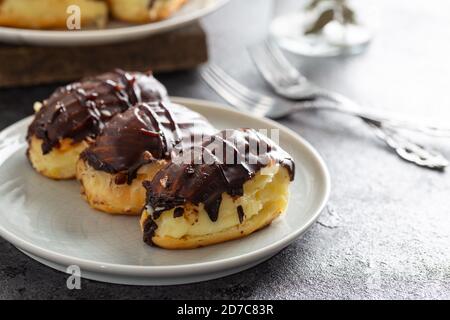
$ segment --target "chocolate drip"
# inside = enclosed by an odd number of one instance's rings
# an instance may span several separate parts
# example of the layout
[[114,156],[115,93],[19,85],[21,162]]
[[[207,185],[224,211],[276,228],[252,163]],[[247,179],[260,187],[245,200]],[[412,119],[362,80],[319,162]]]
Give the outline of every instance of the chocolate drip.
[[152,239],[158,226],[157,225],[152,219],[148,219],[144,222],[143,227],[143,241],[148,244],[153,244]]
[[241,224],[242,224],[243,220],[244,222],[245,213],[242,206],[240,204],[237,208],[238,217]]
[[116,116],[108,122],[102,133],[97,138],[94,144],[84,151],[81,156],[93,169],[104,171],[112,174],[121,173],[121,179],[115,181],[121,183],[131,183],[141,166],[159,159],[170,159],[175,147],[184,139],[191,141],[192,136],[210,135],[214,133],[214,129],[205,118],[181,105],[173,104],[167,101],[161,102],[139,104]]
[[160,101],[167,97],[167,92],[163,85],[156,80],[151,74],[145,74],[136,72],[130,73],[120,70],[115,71],[84,79],[78,82],[59,88],[44,102],[42,107],[37,113],[28,131],[27,140],[34,136],[43,140],[42,149],[44,154],[49,153],[53,148],[58,146],[61,139],[70,138],[77,142],[96,137],[103,129],[107,121],[117,113],[123,112],[135,104],[142,102]]
[[184,213],[184,209],[181,207],[177,207],[176,209],[175,207],[174,214],[174,218],[182,217]]
[[[211,221],[217,221],[223,192],[227,193],[231,196],[243,196],[243,184],[253,178],[258,171],[270,164],[277,163],[289,170],[291,180],[294,180],[295,166],[291,157],[271,140],[251,129],[244,129],[240,130],[231,130],[219,132],[203,143],[201,148],[202,152],[197,152],[189,163],[178,161],[176,157],[151,180],[143,183],[147,191],[147,204],[152,210],[153,219],[157,219],[162,212],[181,206],[189,202],[196,205],[203,203]],[[243,207],[238,208],[239,219],[242,223],[244,217]],[[219,157],[221,150],[223,157]],[[193,146],[186,149],[192,150]],[[232,156],[227,159],[227,154]]]

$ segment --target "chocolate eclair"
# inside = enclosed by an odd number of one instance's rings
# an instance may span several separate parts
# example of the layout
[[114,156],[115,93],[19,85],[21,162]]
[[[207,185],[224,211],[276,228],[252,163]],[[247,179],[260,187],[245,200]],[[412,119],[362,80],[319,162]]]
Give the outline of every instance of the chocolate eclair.
[[141,217],[141,225],[143,232],[143,238],[146,243],[169,249],[187,249],[205,246],[243,237],[269,224],[285,210],[289,196],[289,184],[294,178],[295,167],[292,158],[270,139],[252,129],[221,131],[204,142],[200,148],[188,147],[155,175],[151,181],[145,181],[144,185],[147,191],[146,205]]
[[197,140],[201,145],[203,135],[208,137],[216,131],[209,122],[199,114],[183,106],[164,101],[154,103],[143,103],[129,109],[125,112],[118,114],[106,124],[105,128],[93,144],[82,153],[77,166],[77,179],[82,183],[82,192],[90,205],[95,209],[114,214],[140,214],[145,203],[145,190],[142,185],[143,181],[152,179],[155,174],[171,160],[173,154],[184,144],[192,146]]
[[180,7],[188,0],[129,0],[125,1],[121,0],[108,0],[109,5],[113,16],[117,19],[134,23],[146,23],[165,19],[181,8]]
[[167,92],[164,86],[149,73],[127,72],[120,70],[115,71],[88,78],[82,80],[57,89],[49,98],[41,103],[36,103],[35,108],[37,112],[33,121],[29,127],[27,137],[29,147],[27,154],[34,168],[45,176],[56,179],[69,179],[75,177],[75,168],[79,155],[88,145],[103,129],[105,125],[114,115],[125,111],[136,103],[145,102],[159,101],[167,98]]

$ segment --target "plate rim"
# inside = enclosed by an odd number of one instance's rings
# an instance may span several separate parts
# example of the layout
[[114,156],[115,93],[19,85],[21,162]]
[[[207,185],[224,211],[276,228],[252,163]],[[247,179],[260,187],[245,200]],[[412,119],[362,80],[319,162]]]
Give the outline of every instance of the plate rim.
[[68,30],[55,30],[33,29],[0,26],[0,40],[14,44],[25,44],[63,46],[78,46],[96,44],[107,44],[124,42],[139,39],[148,35],[152,35],[179,28],[196,21],[218,10],[227,4],[231,0],[213,0],[214,2],[207,6],[187,13],[182,16],[175,16],[159,21],[142,24],[132,24],[116,28],[72,31]]
[[[70,256],[47,249],[33,244],[15,235],[6,229],[0,223],[0,236],[15,246],[41,258],[52,261],[62,265],[77,265],[83,270],[106,273],[111,274],[135,276],[180,276],[180,271],[184,271],[184,275],[196,274],[205,270],[212,272],[247,264],[279,251],[286,247],[310,228],[312,224],[316,221],[323,210],[329,198],[331,190],[331,180],[328,168],[323,159],[316,149],[307,141],[301,136],[285,126],[270,119],[257,117],[247,113],[240,111],[221,103],[206,100],[180,97],[171,97],[172,102],[187,105],[197,105],[201,107],[214,108],[239,116],[254,118],[270,127],[275,127],[280,129],[292,139],[299,141],[313,157],[324,178],[324,192],[321,196],[321,201],[311,218],[300,228],[271,244],[248,253],[227,258],[206,262],[177,265],[175,266],[142,266],[106,263]],[[31,120],[32,116],[29,116],[7,127],[0,132],[0,138],[13,131],[24,123]]]

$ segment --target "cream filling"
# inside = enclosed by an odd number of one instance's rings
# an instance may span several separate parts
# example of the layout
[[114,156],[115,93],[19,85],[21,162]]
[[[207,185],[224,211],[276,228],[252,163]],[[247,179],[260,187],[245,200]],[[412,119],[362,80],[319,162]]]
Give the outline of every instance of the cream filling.
[[142,166],[137,172],[137,176],[130,185],[126,184],[116,184],[115,180],[118,174],[111,174],[100,170],[96,170],[87,164],[84,160],[80,160],[77,167],[77,178],[82,184],[84,192],[91,205],[98,209],[112,213],[127,213],[140,214],[145,203],[146,191],[142,184],[144,180],[151,180],[156,173],[166,164],[166,160],[159,160],[153,163]]
[[175,218],[173,215],[175,208],[164,212],[155,222],[158,226],[154,234],[160,237],[167,237],[178,238],[201,236],[209,234],[218,233],[241,224],[238,214],[237,207],[241,205],[245,214],[243,222],[252,218],[261,213],[274,208],[285,208],[288,202],[290,177],[287,170],[277,164],[270,167],[265,168],[256,174],[254,178],[248,181],[244,185],[244,195],[235,199],[225,193],[222,194],[222,200],[217,221],[211,221],[207,213],[204,209],[204,205],[195,206],[191,204],[187,204],[184,208],[185,210],[183,216]]
[[76,167],[76,163],[82,151],[86,149],[88,145],[85,141],[73,144],[72,140],[67,138],[60,141],[59,147],[52,149],[49,153],[44,155],[42,152],[42,145],[43,141],[33,136],[31,139],[29,149],[29,156],[33,166],[38,172],[40,172],[46,176],[51,178],[62,179],[71,178],[75,177]]

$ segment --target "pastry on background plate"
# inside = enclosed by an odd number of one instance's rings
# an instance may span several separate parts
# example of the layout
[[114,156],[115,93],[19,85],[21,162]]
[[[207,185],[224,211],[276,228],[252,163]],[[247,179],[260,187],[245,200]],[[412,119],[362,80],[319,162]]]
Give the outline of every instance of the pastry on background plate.
[[159,101],[167,98],[167,92],[164,86],[155,79],[150,73],[146,74],[135,72],[128,73],[121,70],[117,70],[79,81],[57,89],[49,98],[42,103],[35,103],[36,114],[28,130],[27,139],[29,146],[27,154],[32,166],[42,175],[55,179],[70,179],[75,177],[76,165],[79,155],[95,138],[101,132],[105,125],[114,115],[125,111],[135,104],[142,102]]
[[187,0],[108,0],[112,14],[117,19],[134,23],[144,23],[162,20],[167,18],[179,9]]
[[83,194],[91,207],[108,213],[137,215],[141,213],[144,205],[146,192],[142,184],[144,180],[152,179],[155,174],[170,161],[175,148],[181,145],[183,140],[193,144],[195,139],[201,144],[201,139],[203,135],[209,136],[216,131],[209,122],[199,114],[183,106],[166,101],[154,103],[141,104],[131,108],[125,112],[117,115],[109,122],[93,144],[81,154],[77,167],[77,179],[81,182]]
[[0,3],[0,25],[9,27],[22,28],[50,29],[67,27],[66,23],[69,15],[67,12],[68,6],[75,5],[80,8],[81,13],[80,17],[81,21],[81,27],[86,27],[91,26],[102,27],[106,24],[108,17],[108,8],[106,2],[95,0],[2,0]]
[[214,135],[202,145],[201,151],[187,157],[175,158],[150,181],[143,182],[147,192],[146,206],[141,217],[141,227],[143,231],[143,238],[146,243],[169,249],[187,249],[205,246],[246,236],[268,225],[286,209],[289,196],[289,186],[294,177],[295,166],[291,157],[271,140],[252,129],[223,131]]

